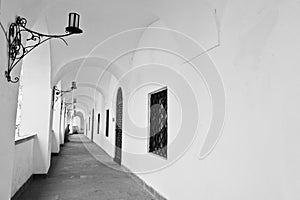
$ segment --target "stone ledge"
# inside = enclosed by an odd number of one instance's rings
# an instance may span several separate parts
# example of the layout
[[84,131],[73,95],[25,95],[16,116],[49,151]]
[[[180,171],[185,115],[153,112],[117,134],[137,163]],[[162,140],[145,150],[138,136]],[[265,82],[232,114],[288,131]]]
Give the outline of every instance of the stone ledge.
[[29,135],[28,135],[16,138],[15,141],[15,145],[17,145],[25,142],[34,138],[35,136],[36,138],[36,134],[31,134]]

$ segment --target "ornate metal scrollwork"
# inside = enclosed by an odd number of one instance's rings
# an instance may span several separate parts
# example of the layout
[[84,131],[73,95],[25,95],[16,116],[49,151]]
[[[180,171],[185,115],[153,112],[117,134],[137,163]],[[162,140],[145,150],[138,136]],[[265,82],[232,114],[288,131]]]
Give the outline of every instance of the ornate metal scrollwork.
[[[9,82],[15,83],[19,81],[19,77],[15,77],[13,80],[11,77],[11,72],[18,63],[30,52],[35,48],[41,44],[53,38],[60,39],[67,45],[68,45],[66,41],[63,37],[68,36],[73,34],[75,33],[67,32],[66,34],[60,35],[49,35],[36,32],[26,28],[27,21],[26,19],[19,16],[18,15],[15,22],[10,25],[7,38],[8,46],[8,68],[5,72],[5,76]],[[29,36],[26,40],[26,45],[22,45],[22,34],[26,32]]]
[[55,97],[55,102],[57,102],[59,98],[65,94],[65,93],[70,92],[74,89],[66,90],[67,91],[60,90],[55,86],[53,87],[53,91],[55,94],[54,93]]
[[53,88],[53,100],[54,102],[54,98],[55,96],[55,101],[56,103],[58,99],[66,93],[73,91],[75,89],[77,89],[77,86],[75,81],[72,81],[72,84],[70,89],[68,90],[61,90],[57,88],[59,87],[55,86]]

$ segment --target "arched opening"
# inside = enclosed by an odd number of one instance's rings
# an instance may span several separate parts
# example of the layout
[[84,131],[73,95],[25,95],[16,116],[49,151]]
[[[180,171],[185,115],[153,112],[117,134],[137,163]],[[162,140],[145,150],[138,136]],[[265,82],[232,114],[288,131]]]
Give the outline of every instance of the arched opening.
[[92,124],[91,137],[92,142],[94,138],[94,108],[92,111]]
[[116,116],[115,135],[115,154],[114,161],[118,163],[119,164],[121,164],[122,152],[122,125],[123,107],[123,101],[122,90],[123,89],[119,88],[117,93],[116,102]]
[[[85,123],[84,120],[84,116],[82,112],[83,111],[81,111],[77,109],[74,116],[73,121],[73,126],[76,131],[77,129],[77,133],[83,134],[84,130]],[[74,134],[74,131],[73,132]]]
[[82,127],[81,126],[81,118],[79,116],[75,116],[73,120],[73,126],[72,130],[73,134],[75,134],[79,133],[79,129],[80,131]]

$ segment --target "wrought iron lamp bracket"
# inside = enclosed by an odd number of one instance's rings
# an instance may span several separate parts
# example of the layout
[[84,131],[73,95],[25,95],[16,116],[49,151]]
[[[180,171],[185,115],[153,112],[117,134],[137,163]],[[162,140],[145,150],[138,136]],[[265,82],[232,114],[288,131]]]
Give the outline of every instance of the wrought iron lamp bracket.
[[55,98],[55,102],[57,102],[59,98],[63,96],[65,93],[71,92],[75,89],[73,88],[72,88],[68,90],[62,91],[64,90],[60,90],[55,86],[54,85]]
[[[66,28],[66,34],[56,35],[52,35],[40,33],[29,29],[26,27],[27,21],[24,17],[17,16],[16,21],[10,24],[8,34],[5,30],[3,26],[0,22],[1,27],[6,37],[7,42],[8,46],[8,67],[5,72],[5,76],[8,82],[16,83],[19,81],[19,77],[14,77],[12,80],[11,73],[12,71],[19,62],[30,52],[38,46],[51,39],[59,39],[63,41],[67,45],[68,45],[66,41],[63,37],[69,36],[75,34],[81,33],[82,32],[79,28],[75,30],[78,32],[74,32],[74,29],[70,28]],[[28,36],[26,40],[26,45],[22,44],[22,34],[27,32]]]

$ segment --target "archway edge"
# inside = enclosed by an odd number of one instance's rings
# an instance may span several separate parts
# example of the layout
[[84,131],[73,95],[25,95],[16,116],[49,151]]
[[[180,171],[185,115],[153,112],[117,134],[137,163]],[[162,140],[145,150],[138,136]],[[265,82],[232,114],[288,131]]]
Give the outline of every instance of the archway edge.
[[[83,57],[71,60],[62,65],[56,73],[51,83],[52,87],[57,84],[60,80],[62,80],[65,75],[70,72],[76,70],[78,73],[80,69],[84,67],[90,67],[103,68],[101,69],[106,70],[109,72],[114,76],[117,78],[118,77],[122,74],[122,68],[118,65],[114,64],[110,64],[110,62],[105,58],[103,58],[99,56],[95,57],[96,56],[93,56],[89,57]],[[106,69],[107,65],[113,66]],[[97,85],[94,86],[97,87]]]

